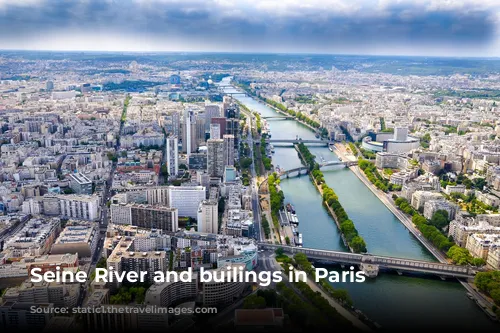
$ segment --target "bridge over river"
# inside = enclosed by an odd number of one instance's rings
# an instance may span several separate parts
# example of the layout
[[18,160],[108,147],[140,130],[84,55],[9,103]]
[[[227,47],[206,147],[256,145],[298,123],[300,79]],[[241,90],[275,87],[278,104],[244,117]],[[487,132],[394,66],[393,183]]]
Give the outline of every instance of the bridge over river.
[[405,272],[414,273],[420,273],[433,274],[442,278],[446,277],[461,278],[470,278],[474,276],[476,272],[472,269],[468,267],[442,263],[424,261],[367,254],[362,254],[325,250],[286,246],[263,243],[259,243],[259,248],[274,251],[279,248],[283,249],[285,253],[293,254],[298,253],[304,253],[309,258],[323,262],[345,264],[359,265],[366,264],[374,265],[378,267],[397,271],[399,273]]

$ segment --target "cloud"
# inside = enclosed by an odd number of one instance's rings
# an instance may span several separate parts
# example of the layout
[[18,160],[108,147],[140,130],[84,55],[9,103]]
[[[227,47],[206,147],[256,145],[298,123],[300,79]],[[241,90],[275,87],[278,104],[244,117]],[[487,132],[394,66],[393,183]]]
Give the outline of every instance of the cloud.
[[174,50],[302,52],[367,53],[380,52],[389,54],[394,53],[438,54],[444,52],[458,54],[478,54],[500,52],[492,46],[500,44],[497,26],[500,21],[500,1],[494,0],[324,0],[148,0],[0,0],[0,45],[7,48],[28,48],[62,49],[67,48],[94,49],[98,46],[113,50]]

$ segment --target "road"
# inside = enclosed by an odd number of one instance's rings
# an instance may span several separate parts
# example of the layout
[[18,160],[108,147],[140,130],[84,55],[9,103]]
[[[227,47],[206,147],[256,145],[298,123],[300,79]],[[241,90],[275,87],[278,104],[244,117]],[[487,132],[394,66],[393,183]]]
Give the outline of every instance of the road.
[[[109,209],[106,203],[108,202],[111,196],[111,190],[113,182],[114,175],[116,171],[117,166],[117,162],[113,160],[110,172],[103,191],[101,215],[100,223],[99,228],[99,239],[96,250],[93,257],[88,271],[86,276],[90,277],[91,273],[95,270],[97,264],[101,257],[104,242],[105,238],[105,234],[109,221]],[[78,301],[78,305],[81,306],[85,300],[86,294],[91,282],[90,279],[87,279],[86,284],[81,285],[82,291],[81,289],[80,297]],[[116,143],[114,147],[117,154],[120,149],[121,144],[120,142],[120,138],[122,134],[124,122],[120,120],[119,135]]]
[[252,161],[250,168],[251,176],[252,200],[252,209],[254,217],[254,222],[255,226],[254,231],[254,238],[259,242],[263,240],[262,230],[261,225],[261,215],[259,202],[258,191],[257,177],[255,169],[255,163],[253,149],[253,144],[252,129],[254,117],[253,114],[242,111],[244,114],[245,112],[248,131],[247,134],[247,143],[250,150],[250,154]]

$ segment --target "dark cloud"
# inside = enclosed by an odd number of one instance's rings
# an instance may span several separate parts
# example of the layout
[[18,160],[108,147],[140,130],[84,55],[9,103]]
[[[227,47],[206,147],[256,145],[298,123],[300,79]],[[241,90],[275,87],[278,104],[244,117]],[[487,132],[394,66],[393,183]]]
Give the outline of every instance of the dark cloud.
[[150,38],[156,41],[182,40],[185,45],[211,45],[212,50],[234,50],[233,46],[243,47],[242,51],[289,51],[342,52],[346,51],[367,52],[374,48],[392,50],[396,48],[441,48],[469,50],[476,47],[486,47],[496,41],[495,8],[484,7],[480,9],[444,8],[429,10],[426,2],[390,2],[382,9],[375,6],[368,6],[364,0],[353,0],[353,4],[360,5],[359,9],[335,11],[334,3],[329,11],[321,6],[304,8],[291,5],[290,11],[282,12],[283,7],[265,9],[257,3],[247,2],[238,6],[228,6],[215,1],[142,1],[124,0],[108,1],[89,0],[85,1],[63,0],[52,0],[26,6],[15,5],[12,1],[0,5],[0,43],[29,48],[29,39],[36,35],[42,38],[45,34],[72,33],[76,35],[119,34],[125,38],[129,35]]

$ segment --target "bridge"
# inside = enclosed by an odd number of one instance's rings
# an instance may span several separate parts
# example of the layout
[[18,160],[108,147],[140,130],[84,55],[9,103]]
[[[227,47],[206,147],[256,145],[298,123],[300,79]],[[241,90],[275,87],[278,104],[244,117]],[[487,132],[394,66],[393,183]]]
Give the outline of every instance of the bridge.
[[[302,166],[304,167],[293,168],[295,169],[284,170],[280,171],[279,174],[280,178],[284,176],[288,177],[298,176],[302,174],[307,174],[309,171],[308,167]],[[342,165],[346,167],[357,165],[358,161],[329,161],[327,162],[319,163],[319,165],[320,169],[325,167],[328,166],[333,166]]]
[[294,120],[295,118],[291,116],[268,116],[266,117],[261,117],[262,119],[271,120]]
[[263,243],[259,243],[259,248],[274,251],[279,248],[283,249],[285,253],[293,254],[298,253],[304,253],[308,258],[323,262],[345,264],[360,265],[364,263],[378,266],[378,267],[396,271],[401,274],[402,272],[417,273],[422,273],[438,275],[442,278],[446,277],[461,278],[470,278],[474,276],[476,272],[471,268],[462,266],[418,260],[382,256],[367,254],[362,254],[325,250],[296,247],[278,245]]
[[268,139],[270,140],[265,140],[269,143],[287,143],[293,145],[301,143],[308,144],[318,144],[322,145],[327,146],[329,145],[329,141],[319,139],[313,140],[292,139]]

